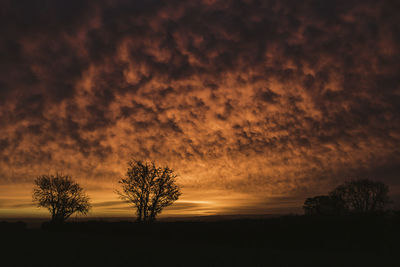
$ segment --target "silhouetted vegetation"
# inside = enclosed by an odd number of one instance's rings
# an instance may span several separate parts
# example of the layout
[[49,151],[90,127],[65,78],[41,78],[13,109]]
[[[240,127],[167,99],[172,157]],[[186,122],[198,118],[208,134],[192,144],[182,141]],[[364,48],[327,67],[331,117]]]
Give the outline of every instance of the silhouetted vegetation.
[[[244,219],[207,222],[192,221],[172,222],[158,222],[147,224],[124,221],[114,223],[103,221],[69,222],[62,224],[44,223],[41,229],[29,229],[21,231],[5,231],[2,235],[2,242],[8,243],[3,258],[12,259],[12,266],[54,266],[55,261],[60,266],[132,266],[133,259],[136,266],[291,266],[398,266],[399,261],[400,217],[395,212],[386,214],[354,214],[346,216],[284,216],[265,219]],[[12,257],[12,253],[25,256]],[[42,257],[45,250],[47,257]]]
[[389,202],[388,192],[389,192],[388,186],[380,182],[371,181],[366,179],[360,179],[358,180],[349,181],[337,187],[327,195],[323,196],[318,196],[311,198],[307,198],[303,206],[304,211],[306,215],[342,215],[352,213],[370,213],[383,212],[385,207]]
[[344,204],[346,210],[350,212],[363,213],[378,212],[382,212],[386,206],[389,202],[388,192],[389,192],[388,186],[380,182],[371,181],[366,179],[359,179],[361,180],[350,181],[343,184],[339,186],[334,190],[330,193],[330,197],[338,199]]
[[119,182],[122,187],[122,191],[117,191],[121,198],[129,202],[136,208],[137,220],[140,222],[149,222],[154,221],[157,215],[166,207],[170,205],[179,198],[181,194],[175,180],[176,176],[169,167],[157,167],[153,161],[151,163],[133,160],[128,163],[129,165],[126,175]]
[[[119,195],[134,205],[138,216],[137,222],[125,221],[114,222],[98,221],[63,222],[74,212],[86,213],[90,207],[89,201],[82,188],[68,176],[40,176],[35,180],[34,199],[40,206],[48,208],[52,215],[52,221],[43,223],[40,229],[28,229],[25,223],[0,223],[2,242],[8,244],[4,254],[4,262],[8,259],[12,260],[12,266],[54,266],[55,261],[57,266],[131,266],[134,258],[134,265],[156,266],[314,266],[398,266],[400,243],[400,211],[383,211],[388,201],[388,188],[384,184],[365,180],[350,181],[339,186],[326,195],[306,199],[303,207],[306,215],[325,215],[323,216],[284,216],[268,218],[207,221],[194,221],[139,223],[153,221],[163,208],[173,203],[180,195],[179,187],[175,183],[175,176],[171,169],[158,167],[153,163],[144,163],[140,161],[131,161],[125,178],[119,180],[123,190]],[[41,255],[45,250],[47,257]]]
[[37,177],[34,182],[35,186],[33,190],[33,201],[37,203],[39,207],[47,208],[51,214],[53,223],[61,223],[68,219],[72,214],[76,213],[87,214],[91,207],[88,196],[84,192],[80,185],[72,180],[70,176],[66,175],[57,174],[55,175],[44,175]]
[[306,215],[341,215],[345,214],[346,211],[344,206],[341,200],[331,196],[325,195],[321,196],[317,196],[312,198],[307,198],[303,206],[304,211]]

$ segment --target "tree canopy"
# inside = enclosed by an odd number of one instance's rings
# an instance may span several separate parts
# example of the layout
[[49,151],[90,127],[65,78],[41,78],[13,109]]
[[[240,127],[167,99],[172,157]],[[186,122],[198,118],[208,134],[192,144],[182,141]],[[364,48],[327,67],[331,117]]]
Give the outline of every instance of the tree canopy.
[[329,194],[331,197],[339,199],[345,204],[345,208],[350,212],[361,213],[366,213],[383,211],[385,207],[389,202],[388,194],[389,190],[388,186],[381,182],[373,181],[366,179],[361,179],[345,182],[344,184],[340,185]]
[[373,181],[366,179],[360,179],[356,180],[348,181],[343,184],[338,186],[326,196],[318,196],[311,198],[307,198],[304,203],[303,208],[306,215],[339,215],[349,213],[366,213],[381,212],[389,202],[388,194],[389,190],[388,186],[381,182]]
[[91,207],[88,196],[84,192],[83,188],[81,188],[79,184],[72,180],[69,175],[55,174],[57,175],[43,175],[36,178],[34,182],[35,186],[33,190],[33,201],[37,203],[39,207],[43,207],[48,209],[52,216],[52,222],[61,223],[68,219],[72,214],[76,213],[87,214]]
[[176,183],[176,179],[177,175],[174,174],[173,170],[168,167],[157,167],[154,162],[146,162],[133,160],[128,163],[129,166],[127,171],[125,177],[119,180],[122,190],[117,192],[121,198],[129,202],[136,208],[137,220],[141,222],[147,222],[154,221],[157,215],[166,207],[170,205],[179,198],[181,194],[179,186]]

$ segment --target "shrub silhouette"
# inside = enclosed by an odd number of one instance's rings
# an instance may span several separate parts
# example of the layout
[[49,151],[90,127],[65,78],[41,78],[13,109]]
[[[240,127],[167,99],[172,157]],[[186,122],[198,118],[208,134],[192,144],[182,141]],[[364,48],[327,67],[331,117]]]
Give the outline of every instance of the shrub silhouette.
[[350,212],[357,213],[364,213],[379,212],[383,211],[385,207],[389,202],[388,192],[389,192],[388,186],[381,182],[377,182],[366,179],[360,179],[358,180],[349,181],[339,186],[329,194],[333,198],[341,200],[345,205],[346,210]]
[[343,201],[340,200],[335,197],[326,195],[321,195],[323,196],[318,196],[311,198],[307,198],[304,203],[303,207],[305,215],[341,215],[345,213],[346,212],[345,207]]
[[341,215],[349,213],[367,213],[382,212],[387,204],[389,203],[388,190],[389,192],[388,186],[381,182],[377,182],[366,179],[361,179],[357,180],[349,181],[337,187],[326,196],[318,196],[311,198],[307,198],[304,203],[303,208],[306,215]]
[[57,174],[55,175],[43,175],[36,178],[34,182],[35,186],[33,190],[33,201],[37,203],[39,207],[43,207],[48,209],[52,216],[51,222],[55,223],[61,223],[68,219],[72,214],[76,213],[87,214],[91,207],[88,196],[84,192],[80,185],[72,180],[70,176]]
[[154,162],[145,162],[133,160],[128,163],[129,166],[126,175],[119,182],[122,187],[122,191],[117,191],[121,198],[134,205],[136,209],[137,219],[140,222],[149,222],[154,221],[157,215],[166,207],[170,205],[180,197],[180,189],[176,184],[174,171],[168,167],[157,167]]

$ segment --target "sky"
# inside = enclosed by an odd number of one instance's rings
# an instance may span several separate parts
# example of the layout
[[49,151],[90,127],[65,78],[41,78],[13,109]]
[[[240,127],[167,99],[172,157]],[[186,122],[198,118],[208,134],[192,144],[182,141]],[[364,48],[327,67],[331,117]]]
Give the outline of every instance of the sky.
[[269,214],[300,213],[305,198],[327,193],[348,179],[366,178],[383,182],[389,186],[393,205],[400,206],[400,5],[397,0],[341,0],[335,1],[309,0],[299,1],[281,0],[202,0],[184,1],[138,0],[62,1],[0,0],[0,217],[47,216],[47,211],[36,207],[32,200],[33,181],[38,175],[58,173],[70,174],[87,192],[93,205],[91,216],[134,216],[134,210],[117,197],[118,180],[123,177],[130,159],[154,160],[160,166],[170,166],[175,172],[183,194],[176,203],[164,211],[163,216],[184,216],[226,214]]

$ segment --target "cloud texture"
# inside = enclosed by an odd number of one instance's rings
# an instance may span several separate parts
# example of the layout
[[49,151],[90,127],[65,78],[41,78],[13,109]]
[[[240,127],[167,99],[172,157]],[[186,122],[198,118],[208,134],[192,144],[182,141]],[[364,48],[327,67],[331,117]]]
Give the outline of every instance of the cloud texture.
[[[334,1],[258,1],[254,0],[134,1],[7,1],[1,0],[0,23],[0,163],[1,210],[17,189],[7,190],[3,188],[24,186],[28,203],[31,189],[27,186],[39,174],[59,171],[70,173],[87,188],[95,203],[95,212],[107,214],[117,199],[112,191],[124,171],[128,158],[151,159],[176,169],[183,189],[182,203],[171,209],[170,213],[205,213],[297,211],[305,197],[326,192],[346,179],[361,176],[383,181],[390,186],[394,198],[400,194],[400,31],[399,2],[394,0]],[[26,204],[9,201],[9,209],[16,209]]]

